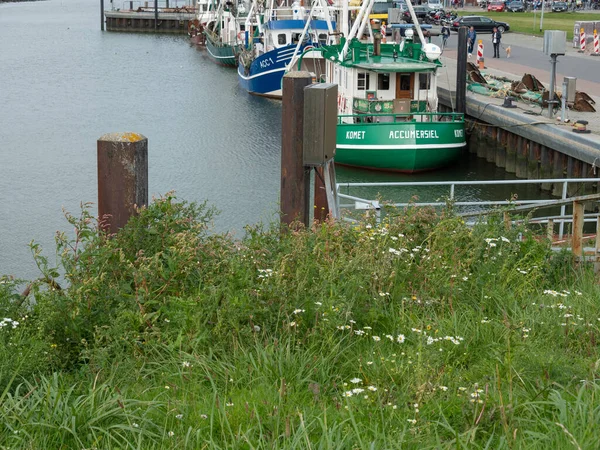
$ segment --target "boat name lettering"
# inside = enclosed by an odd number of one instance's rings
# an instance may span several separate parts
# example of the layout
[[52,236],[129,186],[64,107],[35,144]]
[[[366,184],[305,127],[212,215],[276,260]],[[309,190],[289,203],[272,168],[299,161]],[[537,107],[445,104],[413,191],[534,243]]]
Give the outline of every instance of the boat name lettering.
[[461,129],[456,129],[458,130],[454,130],[454,133],[456,138],[462,138],[463,136],[463,130]]
[[269,58],[261,61],[259,61],[260,67],[264,69],[265,68],[270,66],[274,64],[274,63],[272,59],[273,58]]
[[389,139],[427,139],[429,138],[438,139],[437,130],[391,130],[389,134]]
[[365,131],[347,131],[346,134],[346,139],[364,139],[365,133]]

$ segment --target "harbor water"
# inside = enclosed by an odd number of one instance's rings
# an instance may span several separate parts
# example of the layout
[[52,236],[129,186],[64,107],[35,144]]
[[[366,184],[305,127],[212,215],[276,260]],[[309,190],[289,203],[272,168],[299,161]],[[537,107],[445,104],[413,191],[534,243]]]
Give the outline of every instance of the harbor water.
[[[174,190],[178,197],[190,201],[207,201],[221,212],[213,223],[217,232],[229,231],[241,238],[245,225],[277,220],[280,173],[281,104],[276,101],[251,96],[238,86],[236,71],[211,62],[204,51],[189,44],[186,36],[100,32],[99,3],[87,0],[48,0],[50,1],[0,4],[0,274],[10,274],[23,278],[37,277],[38,273],[28,248],[31,239],[40,242],[52,262],[55,231],[69,231],[62,210],[77,214],[82,202],[95,202],[97,197],[96,140],[108,132],[131,131],[145,135],[149,142],[149,190],[154,197]],[[486,179],[506,178],[511,176],[472,155],[465,154],[464,159],[448,169],[417,175],[389,174],[338,168],[338,181],[408,181]],[[491,196],[509,198],[514,190],[509,186],[477,187],[464,195],[471,200]]]

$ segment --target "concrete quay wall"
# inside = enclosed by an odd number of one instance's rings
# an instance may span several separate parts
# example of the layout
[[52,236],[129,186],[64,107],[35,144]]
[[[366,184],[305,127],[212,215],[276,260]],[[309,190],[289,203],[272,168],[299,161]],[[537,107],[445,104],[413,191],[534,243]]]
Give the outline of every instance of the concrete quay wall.
[[[535,179],[566,178],[596,178],[600,176],[600,136],[596,134],[580,134],[573,132],[570,124],[558,125],[543,117],[524,114],[522,110],[501,107],[501,99],[491,99],[487,97],[468,94],[466,102],[466,125],[469,142],[469,151],[493,163],[520,178]],[[600,177],[598,183],[587,183],[573,184],[569,193],[582,195],[600,192]],[[437,88],[441,110],[450,110],[455,103],[451,97],[455,93],[443,88]],[[549,183],[541,187],[559,197],[562,193],[562,183]]]

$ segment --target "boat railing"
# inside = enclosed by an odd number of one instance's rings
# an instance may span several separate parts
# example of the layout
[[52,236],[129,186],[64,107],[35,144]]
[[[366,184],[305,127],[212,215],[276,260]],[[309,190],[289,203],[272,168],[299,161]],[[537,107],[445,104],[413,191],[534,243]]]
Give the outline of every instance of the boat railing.
[[[464,114],[452,112],[445,113],[433,112],[416,112],[414,113],[371,113],[349,114],[344,114],[338,115],[338,124],[342,125],[354,123],[381,123],[424,122],[464,122]],[[351,123],[343,119],[352,119]],[[387,120],[391,118],[393,120]]]
[[[572,216],[567,214],[568,203],[582,198],[580,192],[588,192],[592,190],[590,186],[599,182],[598,178],[560,178],[556,179],[540,179],[457,181],[397,182],[384,182],[364,183],[352,182],[336,184],[337,208],[337,217],[347,221],[356,221],[350,214],[354,211],[372,211],[379,221],[385,208],[401,208],[410,206],[442,208],[451,206],[457,214],[473,221],[492,212],[510,211],[511,209],[524,210],[552,208],[560,208],[560,213],[543,216],[537,215],[529,220],[530,223],[548,224],[549,227],[558,224],[559,228],[558,238],[562,239],[566,224],[572,223]],[[469,200],[469,193],[487,186],[500,186],[498,185],[521,186],[526,185],[553,186],[555,193],[558,189],[561,193],[560,198],[550,199],[528,199],[520,198],[515,195],[510,199],[502,198],[482,200]],[[378,199],[365,198],[355,191],[379,189]],[[411,200],[402,202],[387,201],[380,195],[381,190],[386,190],[384,195],[389,196],[409,198]],[[598,222],[598,213],[584,215],[584,222]],[[414,197],[414,188],[421,188],[419,199]],[[582,201],[593,203],[600,203],[598,199],[587,199]],[[434,198],[426,200],[427,195]],[[426,187],[431,188],[427,193]],[[512,221],[518,222],[519,218]]]

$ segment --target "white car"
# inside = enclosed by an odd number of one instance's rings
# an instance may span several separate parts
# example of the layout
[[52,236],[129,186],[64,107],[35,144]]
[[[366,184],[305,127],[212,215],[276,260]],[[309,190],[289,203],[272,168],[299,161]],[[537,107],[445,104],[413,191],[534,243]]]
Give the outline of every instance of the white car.
[[433,10],[443,9],[443,5],[441,0],[428,0],[428,2],[427,4],[430,9]]

